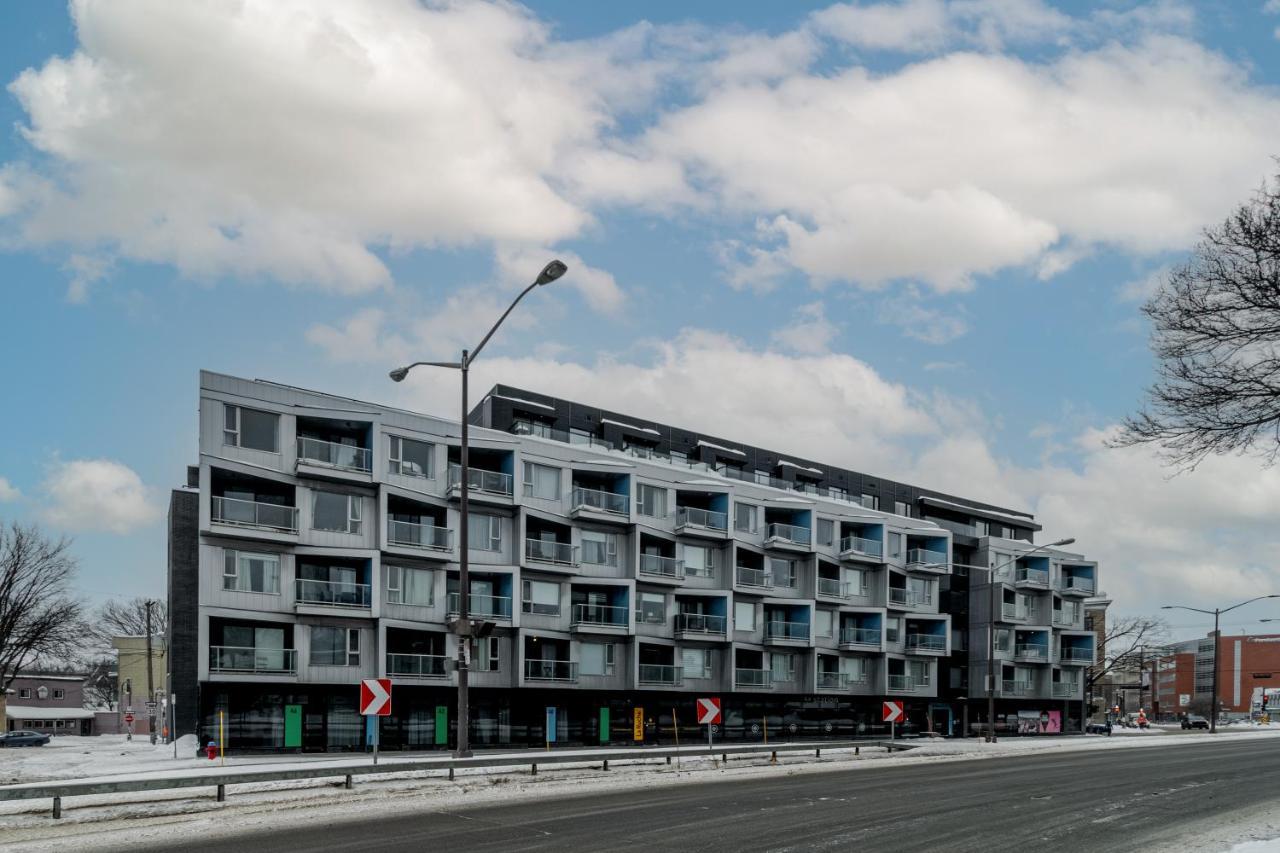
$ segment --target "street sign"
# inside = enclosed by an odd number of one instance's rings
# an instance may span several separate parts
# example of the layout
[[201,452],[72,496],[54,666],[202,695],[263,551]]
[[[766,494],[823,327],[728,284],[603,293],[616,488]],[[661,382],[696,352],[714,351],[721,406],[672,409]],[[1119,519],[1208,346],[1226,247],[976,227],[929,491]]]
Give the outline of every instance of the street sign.
[[644,741],[644,713],[643,708],[635,708],[633,711],[633,741]]
[[134,715],[131,713],[127,713],[124,718],[126,723],[131,724],[134,722]]
[[365,679],[361,681],[360,698],[360,715],[388,716],[391,712],[391,692],[392,688],[390,679]]
[[698,724],[717,724],[721,722],[721,700],[717,697],[713,698],[697,698],[697,720]]
[[883,704],[883,721],[893,723],[901,721],[904,715],[903,703],[899,701],[885,701]]

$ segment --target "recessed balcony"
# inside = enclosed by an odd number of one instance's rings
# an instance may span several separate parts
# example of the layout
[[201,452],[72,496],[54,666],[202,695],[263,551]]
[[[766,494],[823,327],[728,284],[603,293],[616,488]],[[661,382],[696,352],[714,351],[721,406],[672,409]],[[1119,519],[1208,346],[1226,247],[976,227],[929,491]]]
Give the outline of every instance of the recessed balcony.
[[[468,608],[470,617],[488,620],[509,621],[512,616],[512,598],[508,596],[486,595],[471,593],[468,597]],[[460,616],[460,592],[450,592],[447,596],[447,612],[450,617]]]
[[946,653],[946,637],[937,635],[912,633],[906,635],[906,650],[910,653],[919,654],[942,655]]
[[1053,698],[1068,699],[1077,698],[1081,696],[1081,687],[1079,683],[1069,682],[1054,682],[1052,686],[1052,692]]
[[742,689],[754,689],[767,690],[772,688],[773,684],[772,671],[763,669],[735,668],[734,679],[735,688]]
[[728,518],[727,513],[692,507],[677,507],[675,517],[675,533],[682,534],[722,538],[727,535]]
[[654,554],[640,554],[639,573],[643,576],[666,580],[678,581],[684,577],[683,562],[675,558]]
[[840,555],[842,559],[866,560],[880,562],[883,554],[883,544],[879,541],[851,535],[842,538],[840,542]]
[[1061,665],[1078,665],[1085,666],[1092,665],[1095,660],[1095,654],[1093,648],[1064,647],[1060,650],[1059,661]]
[[[502,472],[472,467],[468,467],[468,498],[486,502],[507,503],[513,495],[513,476]],[[462,477],[461,466],[456,463],[450,463],[448,470],[448,481],[449,497],[454,498],[460,497]]]
[[297,468],[311,467],[324,468],[360,474],[369,474],[372,470],[372,451],[367,448],[348,443],[337,442],[318,438],[299,436],[297,440]]
[[912,548],[907,551],[906,567],[911,570],[946,574],[950,572],[950,566],[945,552],[921,548]]
[[451,553],[453,549],[452,531],[446,527],[388,519],[388,544],[400,547],[410,548],[439,553]]
[[386,658],[386,671],[388,676],[400,678],[444,679],[448,674],[448,656],[442,655],[387,653]]
[[1034,681],[1003,680],[1001,684],[1001,695],[1007,697],[1030,697],[1036,694],[1036,685]]
[[525,681],[568,683],[576,683],[578,679],[578,663],[574,661],[549,659],[525,659]]
[[882,631],[878,628],[865,628],[849,627],[841,630],[839,641],[840,648],[844,650],[879,650],[882,644]]
[[371,605],[371,585],[362,583],[301,578],[296,578],[295,583],[295,603],[301,605],[363,609],[368,609]]
[[637,685],[644,686],[673,687],[682,684],[682,667],[674,665],[639,663],[637,669]]
[[762,569],[758,569],[741,566],[736,566],[736,582],[738,586],[748,588],[766,590],[773,588],[774,582],[772,574]]
[[768,523],[766,527],[766,537],[764,543],[766,547],[791,550],[808,551],[811,541],[811,534],[809,528],[785,523]]
[[299,527],[299,511],[296,507],[258,501],[227,497],[213,496],[211,500],[211,522],[219,524],[289,534],[297,534]]
[[1048,589],[1050,584],[1049,572],[1044,569],[1029,567],[1018,567],[1015,574],[1015,586],[1019,588],[1036,589]]
[[612,633],[625,633],[628,628],[628,608],[623,606],[615,606],[580,603],[572,605],[571,628],[576,631],[586,631]]
[[570,515],[574,518],[590,518],[595,520],[614,521],[626,524],[629,518],[630,499],[628,495],[595,489],[575,486],[571,494]]
[[723,638],[727,632],[727,618],[721,615],[686,613],[677,613],[674,620],[674,628],[678,639],[696,639]]
[[1049,650],[1047,644],[1035,643],[1016,643],[1014,650],[1014,660],[1029,663],[1049,663]]
[[294,675],[297,671],[296,650],[290,649],[226,646],[211,646],[209,650],[209,672],[257,675],[266,674],[281,674]]
[[526,539],[525,556],[527,561],[567,567],[577,566],[579,562],[577,548],[573,544],[540,539]]
[[787,621],[772,619],[766,622],[764,636],[766,643],[788,645],[807,645],[810,639],[810,624],[806,622]]

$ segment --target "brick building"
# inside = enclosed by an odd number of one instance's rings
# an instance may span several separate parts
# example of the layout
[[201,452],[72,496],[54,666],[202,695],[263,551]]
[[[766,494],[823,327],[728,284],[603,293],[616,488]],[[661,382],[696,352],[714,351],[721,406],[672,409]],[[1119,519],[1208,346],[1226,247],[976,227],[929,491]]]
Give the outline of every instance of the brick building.
[[[1280,634],[1223,636],[1219,639],[1218,690],[1221,711],[1230,714],[1246,714],[1259,709],[1263,688],[1280,688]],[[1161,659],[1157,665],[1156,696],[1159,713],[1208,713],[1213,677],[1213,637],[1181,642],[1170,647],[1170,655]]]
[[26,729],[38,731],[51,735],[89,735],[94,733],[94,712],[85,708],[84,697],[84,675],[30,673],[17,676],[11,684],[6,710],[6,727],[9,731]]

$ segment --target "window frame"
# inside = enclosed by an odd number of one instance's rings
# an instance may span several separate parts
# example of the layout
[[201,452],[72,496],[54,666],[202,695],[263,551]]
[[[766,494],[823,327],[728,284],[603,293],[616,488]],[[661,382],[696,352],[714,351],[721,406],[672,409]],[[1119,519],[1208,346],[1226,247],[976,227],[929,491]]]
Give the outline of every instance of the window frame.
[[[280,415],[270,411],[223,402],[224,414],[222,427],[223,445],[260,452],[280,454]],[[272,448],[246,447],[242,442],[244,433],[242,412],[247,409],[255,413],[264,415],[273,419],[274,423]]]
[[[753,632],[757,630],[758,620],[756,603],[749,601],[734,601],[734,631],[748,631]],[[739,608],[750,608],[751,616],[749,624],[745,626],[741,624],[739,617]]]
[[501,552],[503,548],[502,525],[503,516],[489,513],[470,512],[468,524],[474,522],[478,519],[487,519],[489,530],[485,538],[488,543],[487,547],[477,547],[477,537],[472,535],[472,531],[468,530],[468,551],[476,551],[476,550],[494,553]]
[[[312,489],[311,528],[318,531],[337,533],[348,535],[362,535],[363,529],[363,497],[345,492],[322,489]],[[346,502],[345,521],[346,527],[342,529],[316,526],[316,511],[317,503],[321,495],[344,498]]]
[[[653,518],[663,518],[667,516],[667,505],[668,490],[660,486],[644,483],[637,483],[637,515]],[[645,498],[647,493],[655,500],[649,502]],[[661,507],[653,507],[650,503],[661,503]]]
[[[309,666],[359,667],[360,663],[360,629],[355,627],[348,627],[325,625],[311,625],[308,639],[310,643],[309,656]],[[332,659],[327,662],[316,660],[316,631],[333,631],[340,632],[343,638],[336,650],[325,649],[325,653],[330,653],[346,662],[336,662]]]
[[[734,501],[734,530],[751,534],[755,534],[759,532],[758,514],[758,505],[741,501]],[[750,510],[750,525],[744,528],[741,524],[741,518],[739,514],[740,510]]]
[[[559,500],[563,494],[563,490],[561,486],[562,468],[526,460],[522,464],[522,488],[523,496],[543,500]],[[532,476],[537,474],[537,469],[554,473],[554,486],[553,493],[548,495],[534,493],[537,483],[537,476]]]
[[[231,548],[223,548],[222,591],[266,595],[281,595],[282,577],[282,562],[280,553],[247,551]],[[250,588],[244,589],[239,588],[239,583],[243,574],[251,580],[252,574],[245,571],[242,560],[250,560],[257,559],[274,564],[274,590],[269,588],[265,583],[267,576],[264,572],[264,588],[260,590]],[[228,557],[233,561],[235,572],[231,574],[227,573]],[[237,586],[228,587],[227,582],[233,578]]]
[[[388,451],[388,471],[392,474],[420,479],[431,480],[435,478],[435,472],[434,455],[435,447],[433,443],[405,437],[398,435],[388,435],[389,442]],[[417,474],[404,470],[404,442],[421,445],[427,450],[427,464],[426,471],[422,474]]]
[[[434,573],[431,569],[397,564],[386,564],[385,603],[402,606],[431,607],[435,605],[435,583]],[[427,601],[421,602],[404,600],[404,592],[405,588],[404,577],[404,572],[421,572],[429,578],[424,588],[428,591]],[[396,583],[392,582],[393,573],[397,574]],[[392,597],[393,592],[397,593],[397,598]]]

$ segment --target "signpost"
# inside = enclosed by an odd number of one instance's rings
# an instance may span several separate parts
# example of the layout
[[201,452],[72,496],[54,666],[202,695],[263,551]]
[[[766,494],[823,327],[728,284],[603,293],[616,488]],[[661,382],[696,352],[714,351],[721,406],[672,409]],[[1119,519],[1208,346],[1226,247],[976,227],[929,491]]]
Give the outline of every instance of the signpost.
[[[392,685],[390,679],[365,679],[361,681],[360,692],[360,714],[365,716],[374,717],[388,716],[391,712],[391,697]],[[370,721],[372,727],[373,757],[374,764],[377,765],[380,734],[380,720],[374,719]]]
[[553,706],[547,706],[545,710],[545,738],[546,748],[549,750],[552,743],[556,741],[557,709]]
[[890,723],[891,740],[895,739],[895,735],[896,723],[902,720],[904,716],[904,709],[902,701],[883,701],[883,720]]
[[717,697],[712,698],[698,698],[696,704],[698,724],[707,724],[708,743],[709,751],[713,750],[713,727],[721,722],[722,718],[721,707],[721,700]]

